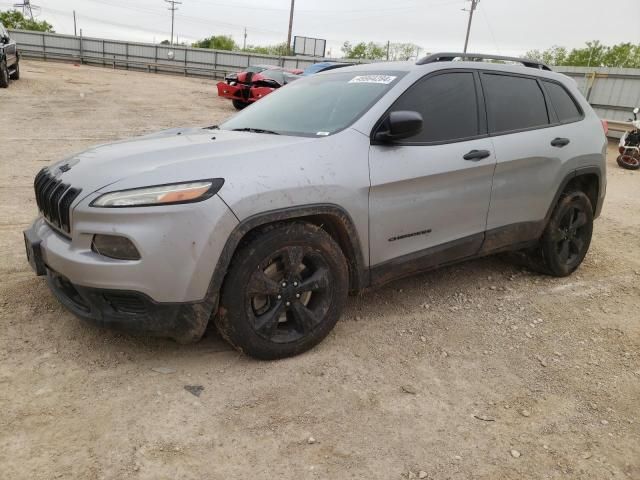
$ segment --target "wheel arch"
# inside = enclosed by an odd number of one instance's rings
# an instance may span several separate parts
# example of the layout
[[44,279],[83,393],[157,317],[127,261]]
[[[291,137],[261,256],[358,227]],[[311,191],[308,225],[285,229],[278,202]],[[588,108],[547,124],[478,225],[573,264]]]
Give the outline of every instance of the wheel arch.
[[598,167],[584,167],[572,171],[563,179],[551,204],[548,209],[545,219],[545,225],[549,221],[554,209],[563,193],[572,190],[579,190],[584,192],[588,197],[591,202],[593,208],[594,218],[598,216],[602,207],[602,199],[600,195],[602,190],[602,170]]
[[349,273],[349,291],[354,292],[362,291],[369,283],[369,272],[364,263],[364,257],[358,233],[350,216],[342,207],[331,204],[314,204],[309,205],[273,210],[254,215],[243,220],[236,226],[228,238],[216,265],[208,290],[207,297],[215,300],[217,304],[223,283],[233,256],[246,238],[260,229],[272,224],[293,221],[305,221],[316,225],[324,229],[338,244],[342,250],[348,263]]

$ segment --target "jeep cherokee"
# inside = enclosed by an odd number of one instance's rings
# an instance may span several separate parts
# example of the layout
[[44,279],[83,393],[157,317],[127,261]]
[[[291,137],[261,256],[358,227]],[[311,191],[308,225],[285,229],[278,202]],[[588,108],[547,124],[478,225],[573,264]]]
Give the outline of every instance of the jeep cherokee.
[[605,158],[607,143],[601,122],[571,79],[530,60],[472,54],[435,54],[417,62],[358,65],[307,77],[283,88],[216,127],[175,129],[90,149],[41,170],[35,178],[35,193],[40,215],[24,234],[28,259],[38,275],[45,276],[52,292],[74,314],[101,325],[146,332],[190,343],[201,338],[211,318],[224,338],[238,349],[257,358],[272,359],[294,355],[315,346],[333,329],[349,294],[417,272],[498,252],[518,252],[540,270],[555,276],[568,276],[581,264],[589,248],[594,218],[598,216],[606,193]]

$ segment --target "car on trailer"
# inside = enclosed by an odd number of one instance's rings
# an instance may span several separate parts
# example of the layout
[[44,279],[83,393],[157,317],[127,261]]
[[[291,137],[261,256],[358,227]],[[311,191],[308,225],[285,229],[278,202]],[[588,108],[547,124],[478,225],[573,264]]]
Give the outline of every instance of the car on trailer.
[[250,104],[262,98],[277,89],[293,81],[298,79],[303,72],[301,69],[286,69],[282,67],[270,65],[256,65],[249,67],[241,72],[229,74],[225,77],[225,81],[217,84],[218,96],[225,98],[230,99],[237,110],[241,110]]

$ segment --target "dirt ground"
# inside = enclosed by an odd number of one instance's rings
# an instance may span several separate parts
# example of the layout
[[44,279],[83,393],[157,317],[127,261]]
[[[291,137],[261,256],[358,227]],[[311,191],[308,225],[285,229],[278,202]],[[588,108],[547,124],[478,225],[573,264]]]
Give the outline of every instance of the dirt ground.
[[[197,345],[183,346],[160,339],[134,337],[90,327],[67,312],[53,298],[42,279],[36,278],[26,262],[21,232],[37,214],[31,183],[36,172],[48,163],[95,144],[175,126],[215,124],[235,112],[229,102],[217,98],[213,81],[52,63],[24,61],[21,80],[0,91],[0,205],[0,474],[1,479],[386,479],[640,479],[640,172],[627,172],[616,167],[613,144],[610,152],[608,197],[585,263],[570,279],[556,279],[532,274],[497,258],[484,259],[407,279],[352,299],[333,333],[313,351],[295,358],[271,363],[254,361],[231,350],[213,330]],[[203,386],[199,398],[184,386]]]

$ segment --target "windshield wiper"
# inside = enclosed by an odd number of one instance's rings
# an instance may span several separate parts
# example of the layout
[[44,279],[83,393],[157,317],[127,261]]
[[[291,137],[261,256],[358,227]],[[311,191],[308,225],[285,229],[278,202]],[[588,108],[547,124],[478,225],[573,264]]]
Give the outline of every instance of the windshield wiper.
[[260,133],[267,134],[280,135],[279,133],[274,131],[270,130],[255,128],[246,127],[244,128],[237,128],[232,130],[235,131],[240,131],[245,132]]

